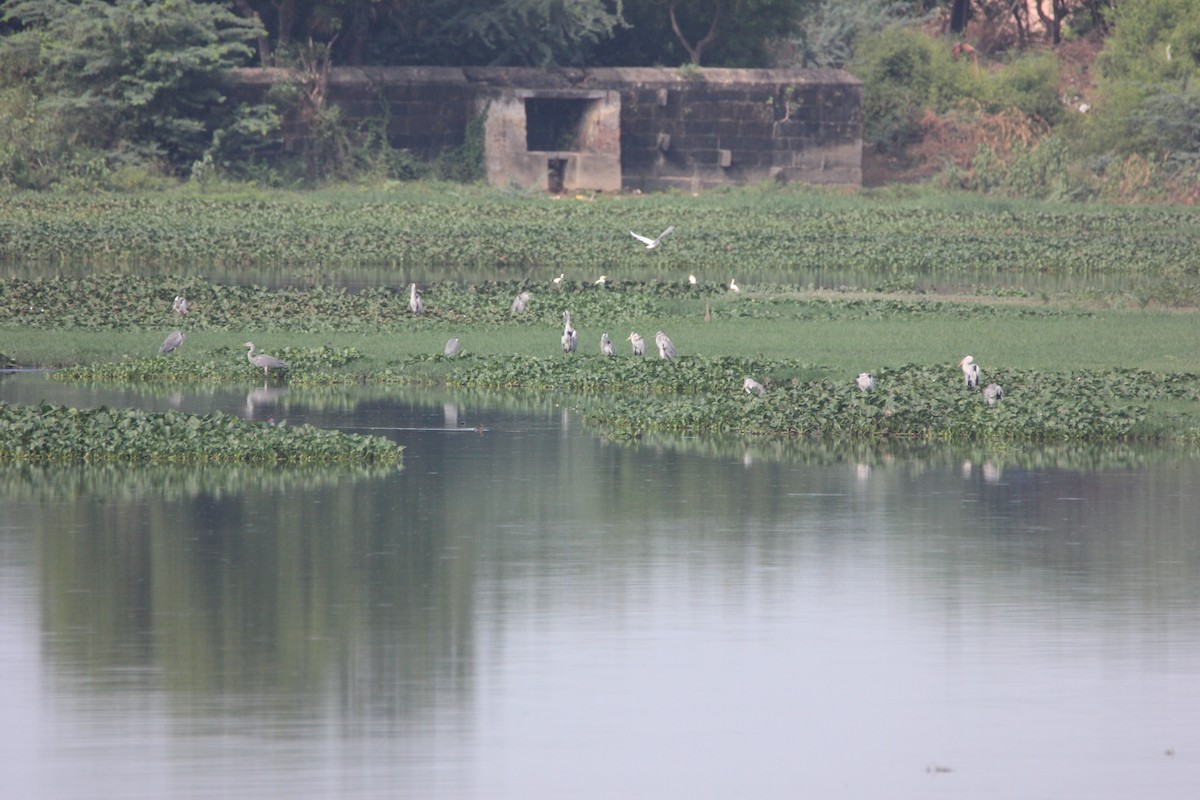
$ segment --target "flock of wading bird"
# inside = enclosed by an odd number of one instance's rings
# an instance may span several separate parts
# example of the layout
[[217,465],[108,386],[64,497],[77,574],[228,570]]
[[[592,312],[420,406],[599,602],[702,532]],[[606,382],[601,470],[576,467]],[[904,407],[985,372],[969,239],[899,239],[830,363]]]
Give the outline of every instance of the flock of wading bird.
[[[245,342],[248,362],[264,370],[264,380],[269,380],[270,369],[287,369],[287,362],[266,354],[256,353],[254,342]],[[572,325],[570,310],[563,310],[562,352],[568,356],[577,351],[578,333]],[[971,355],[967,355],[957,364],[963,373],[965,386],[969,391],[977,388],[981,381],[980,369]],[[660,358],[673,362],[676,358],[677,352],[672,340],[660,329],[654,337]],[[675,229],[671,226],[653,238],[630,231],[630,235],[650,250],[658,248]],[[180,329],[169,334],[159,349],[159,354],[168,354],[179,348],[187,337]],[[410,287],[408,309],[415,316],[424,316],[425,307],[415,282]],[[990,382],[983,390],[983,397],[990,407],[1004,398],[1002,386]],[[523,313],[532,297],[530,291],[522,291],[512,300],[511,311],[514,315]],[[630,342],[634,356],[644,356],[646,348],[645,338],[633,330],[626,339]],[[744,392],[761,396],[766,393],[765,385],[750,377],[745,377],[742,388]],[[856,385],[863,392],[873,391],[876,386],[875,378],[867,371],[857,375]],[[616,356],[616,351],[608,332],[602,332],[599,352],[605,356]],[[188,301],[183,296],[175,296],[173,303],[173,311],[182,318],[189,313]],[[444,347],[444,356],[456,356],[459,351],[459,338],[451,337]],[[742,292],[732,277],[727,288],[735,294]],[[603,287],[609,276],[602,274],[592,284]],[[562,273],[551,281],[556,286],[561,286],[566,273]],[[689,284],[695,285],[698,281],[693,273],[688,275]],[[705,321],[710,320],[710,311],[706,304]]]

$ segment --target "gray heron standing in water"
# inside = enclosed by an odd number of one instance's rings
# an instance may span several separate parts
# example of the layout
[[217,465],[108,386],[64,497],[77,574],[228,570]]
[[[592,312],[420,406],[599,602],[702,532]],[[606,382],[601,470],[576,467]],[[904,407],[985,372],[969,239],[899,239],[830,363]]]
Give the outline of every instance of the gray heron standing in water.
[[630,336],[626,338],[632,343],[633,356],[644,356],[645,352],[645,340],[636,332],[631,332]]
[[563,311],[564,327],[561,339],[562,349],[565,356],[576,351],[577,345],[577,333],[571,324],[570,311]]
[[412,283],[410,287],[410,292],[409,307],[411,312],[416,315],[422,316],[424,312],[424,306],[417,288],[416,284]]
[[984,388],[983,393],[985,400],[989,406],[993,406],[1003,399],[1004,392],[1001,386],[995,383],[990,383]]
[[655,338],[656,344],[659,350],[660,358],[672,361],[676,358],[676,350],[674,345],[664,332],[660,330],[656,333]]
[[167,354],[176,350],[184,341],[186,337],[184,333],[179,330],[175,330],[168,335],[158,350],[160,354]]
[[666,236],[673,232],[673,226],[670,226],[656,237],[652,239],[649,237],[630,231],[631,236],[644,244],[648,250],[656,248]]
[[870,373],[864,372],[858,375],[856,379],[857,386],[861,391],[865,392],[873,390],[875,387],[875,381],[873,377]]
[[958,364],[963,373],[965,385],[967,389],[972,389],[978,387],[980,382],[980,371],[978,365],[974,363],[972,355],[966,355]]
[[247,357],[248,361],[254,366],[263,368],[264,374],[264,380],[269,379],[269,370],[273,368],[278,369],[287,369],[288,363],[273,356],[266,354],[255,354],[255,346],[253,342],[246,342],[241,345],[248,348]]
[[602,354],[606,356],[615,356],[615,348],[607,332],[602,333],[600,348]]

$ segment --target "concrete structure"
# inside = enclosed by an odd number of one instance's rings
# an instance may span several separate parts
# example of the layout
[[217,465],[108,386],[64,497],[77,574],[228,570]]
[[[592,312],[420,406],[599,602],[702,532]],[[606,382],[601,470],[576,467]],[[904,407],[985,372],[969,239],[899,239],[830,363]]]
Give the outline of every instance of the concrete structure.
[[[680,188],[691,191],[725,185],[777,180],[819,184],[861,185],[861,82],[843,71],[630,68],[545,70],[517,68],[334,68],[329,75],[325,101],[340,106],[346,120],[384,119],[390,144],[429,159],[463,144],[469,123],[483,115],[486,170],[490,183],[558,191]],[[291,79],[285,70],[239,70],[240,100],[258,100],[274,83]],[[285,134],[293,145],[307,134],[295,121]]]

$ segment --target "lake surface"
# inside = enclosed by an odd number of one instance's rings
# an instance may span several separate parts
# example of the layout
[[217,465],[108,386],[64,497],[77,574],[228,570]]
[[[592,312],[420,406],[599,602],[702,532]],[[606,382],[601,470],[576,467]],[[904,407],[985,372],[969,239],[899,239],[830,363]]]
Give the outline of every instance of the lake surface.
[[0,466],[0,796],[27,798],[799,798],[1194,798],[1200,779],[1200,458],[1194,451],[1065,445],[1051,448],[905,447],[662,437],[618,444],[585,429],[571,400],[411,390],[119,390],[60,384],[39,375],[3,375],[0,400],[210,410],[379,433],[407,445],[403,470]]

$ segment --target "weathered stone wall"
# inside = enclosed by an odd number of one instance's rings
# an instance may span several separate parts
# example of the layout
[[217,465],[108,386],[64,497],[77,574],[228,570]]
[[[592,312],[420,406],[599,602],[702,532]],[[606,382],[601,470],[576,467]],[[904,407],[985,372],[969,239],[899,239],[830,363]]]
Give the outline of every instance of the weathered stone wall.
[[[556,189],[546,177],[546,163],[558,165],[558,188],[613,190],[617,184],[627,189],[679,188],[694,191],[721,185],[752,183],[770,179],[793,182],[852,185],[861,184],[861,82],[843,71],[625,68],[574,70],[545,70],[510,68],[337,68],[330,71],[327,102],[340,106],[347,121],[386,118],[390,143],[428,159],[462,144],[468,123],[494,106],[497,115],[488,122],[486,138],[489,181]],[[598,99],[581,123],[593,129],[576,152],[525,150],[523,98]],[[276,82],[289,79],[285,70],[239,70],[240,100],[257,100]],[[288,135],[293,143],[306,134],[294,121]]]

